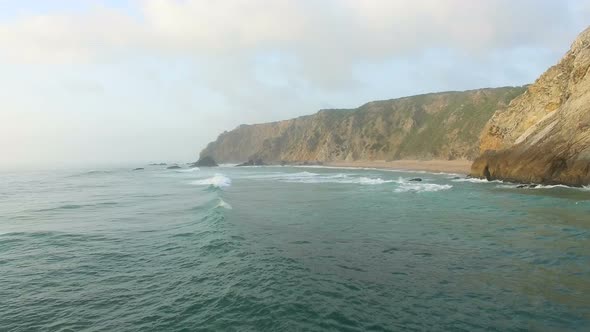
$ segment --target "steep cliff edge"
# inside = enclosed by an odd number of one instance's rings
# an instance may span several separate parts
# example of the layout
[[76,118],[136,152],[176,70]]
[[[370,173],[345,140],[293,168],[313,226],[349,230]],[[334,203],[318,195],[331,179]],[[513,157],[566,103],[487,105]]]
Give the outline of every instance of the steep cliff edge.
[[427,159],[474,159],[479,153],[479,136],[484,126],[496,110],[505,108],[512,99],[524,91],[523,87],[506,87],[491,89],[483,89],[460,92],[442,92],[368,103],[356,109],[332,110],[322,110],[315,114],[278,122],[252,125],[243,125],[231,131],[221,134],[216,141],[210,143],[201,153],[201,157],[210,156],[220,162],[242,162],[252,158],[262,159],[267,162],[336,161],[372,160]]
[[588,72],[590,65],[590,27],[578,36],[569,50],[557,65],[550,68],[531,85],[524,94],[514,99],[507,108],[498,110],[486,125],[482,133],[480,145],[481,156],[474,161],[471,172],[473,176],[521,182],[530,182],[551,184],[584,185],[590,184],[590,76]]

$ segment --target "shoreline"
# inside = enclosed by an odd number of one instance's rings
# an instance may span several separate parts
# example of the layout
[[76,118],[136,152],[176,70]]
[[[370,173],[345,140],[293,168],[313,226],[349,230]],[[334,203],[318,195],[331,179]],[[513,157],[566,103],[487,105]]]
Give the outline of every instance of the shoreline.
[[345,161],[323,162],[323,166],[338,167],[363,168],[370,168],[404,171],[421,171],[432,172],[449,173],[467,175],[470,173],[472,161],[466,160],[397,160],[395,161],[353,161],[349,162]]

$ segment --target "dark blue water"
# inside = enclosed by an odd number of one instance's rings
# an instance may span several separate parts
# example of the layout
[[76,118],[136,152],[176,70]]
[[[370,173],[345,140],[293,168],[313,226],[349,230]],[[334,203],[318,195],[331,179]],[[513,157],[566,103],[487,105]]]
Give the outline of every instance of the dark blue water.
[[[422,331],[427,330],[484,331],[590,331],[590,190],[553,187],[522,189],[503,183],[473,183],[442,174],[288,167],[228,168],[177,171],[154,167],[141,171],[117,169],[0,173],[0,331],[191,331],[195,330],[280,331]],[[419,175],[423,182],[407,181]]]

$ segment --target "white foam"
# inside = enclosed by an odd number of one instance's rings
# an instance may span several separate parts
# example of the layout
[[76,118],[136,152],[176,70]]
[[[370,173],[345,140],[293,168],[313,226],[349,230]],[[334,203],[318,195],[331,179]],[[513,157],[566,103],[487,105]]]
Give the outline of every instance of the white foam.
[[232,209],[232,206],[228,203],[221,199],[220,198],[218,205],[215,207],[220,208],[222,208],[230,210]]
[[184,172],[186,173],[191,172],[200,171],[200,168],[196,167],[192,167],[194,168],[184,169],[178,170],[178,172]]
[[485,180],[487,179],[473,178],[462,178],[460,179],[454,179],[450,181],[455,182],[460,182],[479,183],[503,183],[503,181],[495,180],[491,181]]
[[321,174],[307,172],[291,173],[275,172],[264,174],[258,174],[247,176],[245,178],[254,179],[266,179],[277,180],[304,179],[318,176]]
[[[552,189],[556,188],[569,189],[585,191],[590,191],[590,186],[574,187],[560,184],[556,185],[544,185],[538,184],[533,187],[529,187],[528,188],[529,184],[505,184],[503,185],[499,185],[495,187],[497,188],[510,189],[528,189],[532,190],[547,189]],[[519,188],[519,186],[523,186],[521,185],[527,186],[525,187]]]
[[380,178],[372,178],[362,177],[358,179],[358,183],[362,185],[377,185],[394,182],[393,180],[384,180]]
[[378,185],[393,182],[393,180],[386,180],[379,178],[359,177],[355,174],[334,173],[322,174],[308,172],[288,173],[274,172],[274,173],[251,176],[250,178],[257,179],[275,180],[280,182],[312,184],[327,183],[345,184]]
[[295,178],[308,178],[313,177],[320,176],[320,174],[309,172],[300,172],[298,173],[281,173],[281,177],[290,178],[288,177]]
[[561,188],[572,189],[576,189],[575,187],[571,187],[564,185],[538,185],[533,188],[532,187],[529,189],[546,189]]
[[191,182],[191,184],[198,185],[204,185],[211,186],[219,188],[229,187],[231,184],[231,179],[222,174],[217,173],[219,174],[216,174],[212,177]]
[[465,176],[465,174],[462,174],[450,172],[441,172],[421,170],[416,170],[401,168],[389,168],[371,167],[349,166],[335,166],[313,165],[293,165],[290,167],[297,168],[307,168],[328,169],[351,170],[356,170],[377,171],[399,173],[406,173],[429,174],[439,175],[454,176]]
[[519,185],[515,184],[504,184],[502,185],[497,185],[496,188],[507,189],[514,189]]
[[378,185],[393,182],[393,180],[384,180],[380,178],[356,177],[345,174],[321,175],[313,173],[309,173],[314,175],[308,175],[301,177],[293,177],[284,180],[285,182],[308,183],[325,183],[348,184],[373,185]]
[[397,182],[399,185],[394,191],[398,193],[411,192],[421,193],[422,192],[434,192],[451,189],[454,186],[447,184],[441,184],[418,182],[406,181],[400,177]]

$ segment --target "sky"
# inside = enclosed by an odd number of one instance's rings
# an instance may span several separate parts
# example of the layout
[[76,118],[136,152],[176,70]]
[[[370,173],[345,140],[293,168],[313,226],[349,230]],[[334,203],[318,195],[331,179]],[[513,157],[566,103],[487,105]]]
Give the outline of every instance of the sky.
[[255,0],[35,0],[0,0],[0,168],[71,165],[142,164],[148,162],[180,162],[196,160],[201,149],[221,133],[239,125],[280,120],[313,113],[323,108],[353,108],[372,101],[438,91],[530,84],[566,52],[574,39],[590,23],[590,0]]

